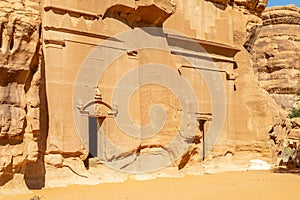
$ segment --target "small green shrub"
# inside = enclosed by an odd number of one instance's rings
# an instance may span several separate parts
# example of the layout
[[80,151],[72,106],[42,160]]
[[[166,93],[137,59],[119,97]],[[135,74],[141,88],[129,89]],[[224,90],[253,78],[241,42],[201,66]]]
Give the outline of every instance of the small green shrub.
[[295,118],[300,117],[300,109],[293,108],[292,110],[291,108],[289,115],[288,113],[289,118]]

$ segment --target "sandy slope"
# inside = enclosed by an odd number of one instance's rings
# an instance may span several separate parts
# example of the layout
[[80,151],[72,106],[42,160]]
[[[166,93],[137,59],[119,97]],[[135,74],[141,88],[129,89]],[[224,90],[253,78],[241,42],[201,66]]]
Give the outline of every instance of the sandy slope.
[[187,199],[219,199],[242,200],[254,199],[256,200],[267,199],[273,200],[292,199],[296,200],[300,199],[300,173],[277,173],[266,171],[247,171],[245,172],[232,172],[217,174],[194,176],[187,176],[183,178],[161,178],[153,180],[143,181],[128,180],[124,183],[104,184],[92,186],[86,186],[76,185],[63,188],[44,189],[35,191],[31,194],[5,197],[0,198],[7,200],[28,200],[35,195],[40,196],[42,200],[90,200],[107,199],[112,200],[135,199],[157,199],[170,200],[178,199],[182,200]]

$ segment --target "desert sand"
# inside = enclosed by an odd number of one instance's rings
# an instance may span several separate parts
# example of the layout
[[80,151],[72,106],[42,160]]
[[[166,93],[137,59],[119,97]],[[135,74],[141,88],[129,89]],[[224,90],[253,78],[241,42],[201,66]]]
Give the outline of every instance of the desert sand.
[[300,198],[300,171],[288,172],[278,172],[272,171],[256,171],[230,172],[215,174],[209,174],[197,176],[186,176],[182,178],[161,178],[144,181],[128,180],[123,183],[117,183],[103,184],[91,186],[83,185],[74,185],[63,188],[53,188],[38,190],[33,190],[31,194],[1,197],[0,199],[11,200],[29,200],[36,195],[43,200],[74,200],[78,199],[83,200],[90,200],[107,199],[111,200],[136,199],[157,199],[170,200],[178,199],[182,200],[207,199],[254,200],[261,200],[259,199],[270,200],[294,199],[296,200]]

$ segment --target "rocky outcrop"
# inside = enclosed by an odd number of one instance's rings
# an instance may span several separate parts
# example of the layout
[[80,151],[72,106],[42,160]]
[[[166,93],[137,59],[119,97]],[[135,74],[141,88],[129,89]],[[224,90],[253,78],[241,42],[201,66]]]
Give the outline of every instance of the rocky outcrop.
[[291,130],[288,135],[288,138],[297,142],[300,140],[300,118],[294,118],[290,120]]
[[15,173],[19,173],[24,175],[26,163],[36,161],[38,156],[38,136],[40,132],[40,123],[39,110],[40,104],[39,93],[40,73],[39,64],[40,28],[39,1],[21,1],[5,0],[0,2],[0,45],[1,49],[0,54],[0,144],[0,193],[5,189],[4,184],[13,178]]
[[[292,108],[299,108],[300,70],[300,62],[299,58],[300,54],[300,9],[292,5],[287,6],[267,8],[262,14],[263,26],[259,28],[256,28],[256,38],[248,50],[250,51],[252,58],[254,70],[259,82],[260,86],[265,89],[281,108],[288,112]],[[299,127],[297,124],[298,119],[283,119],[275,123],[270,131],[270,138],[274,141],[273,148],[278,152],[280,151],[290,144],[299,142]]]
[[261,86],[263,88],[273,97],[280,106],[286,110],[291,109],[297,102],[296,92],[300,89],[300,13],[300,9],[294,6],[285,6],[283,7],[274,7],[266,9],[262,16],[263,20],[263,26],[251,52],[253,58],[254,68]]
[[234,4],[236,4],[238,6],[242,6],[254,13],[259,14],[265,9],[268,2],[268,0],[234,0]]
[[258,14],[259,16],[261,12],[265,9],[268,2],[268,0],[206,0],[218,4],[220,4],[225,6],[229,5],[231,6],[240,8],[245,10],[251,13]]

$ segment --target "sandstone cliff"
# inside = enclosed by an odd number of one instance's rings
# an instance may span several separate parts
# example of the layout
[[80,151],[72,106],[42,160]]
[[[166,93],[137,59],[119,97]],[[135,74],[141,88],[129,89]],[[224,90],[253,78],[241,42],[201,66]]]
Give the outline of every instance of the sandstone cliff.
[[40,99],[39,95],[40,75],[40,70],[39,66],[40,58],[40,11],[38,1],[15,1],[5,0],[0,2],[0,46],[1,48],[0,57],[0,117],[0,185],[1,191],[5,189],[3,185],[13,178],[17,178],[19,174],[25,174],[25,167],[27,163],[36,161],[38,157],[38,141],[40,130]]
[[[287,6],[281,6],[269,8],[262,13],[263,25],[259,30],[257,29],[256,41],[253,43],[252,48],[249,49],[252,57],[254,70],[259,82],[260,86],[267,91],[280,107],[284,109],[288,113],[293,108],[299,108],[299,96],[295,93],[298,93],[300,88],[300,62],[299,58],[300,50],[299,36],[300,26],[300,9],[292,5]],[[287,139],[297,142],[299,141],[300,131],[297,125],[297,119],[287,120],[283,123],[277,125],[279,126],[273,128],[271,135],[277,145],[282,146]],[[285,132],[280,127],[280,126],[285,127]]]
[[300,9],[292,5],[290,6],[278,7],[274,7],[266,9],[262,16],[263,22],[263,26],[258,36],[251,53],[253,60],[254,68],[260,84],[276,101],[282,108],[288,111],[294,106],[296,106],[297,100],[296,93],[300,88]]
[[[143,125],[151,123],[150,107],[154,104],[164,104],[167,109],[166,115],[169,119],[156,137],[138,141],[123,133],[116,124],[114,118],[119,107],[114,105],[113,98],[114,86],[124,74],[137,66],[157,62],[168,66],[190,82],[201,109],[192,112],[199,112],[197,128],[194,137],[185,138],[184,142],[191,146],[186,153],[170,165],[185,173],[184,169],[195,166],[208,171],[222,169],[226,165],[247,166],[249,160],[258,158],[273,163],[277,148],[271,137],[274,132],[286,133],[285,118],[276,104],[258,85],[249,54],[244,46],[251,49],[258,29],[262,25],[261,14],[266,5],[267,0],[212,0],[208,1],[200,0],[142,0],[138,1],[128,0],[109,1],[89,0],[72,1],[46,0],[40,5],[38,1],[1,1],[1,39],[1,107],[0,111],[1,121],[0,178],[1,191],[5,193],[5,188],[15,188],[13,180],[17,180],[29,188],[53,187],[73,183],[87,183],[91,180],[98,182],[119,180],[119,172],[109,171],[98,163],[106,163],[110,166],[120,160],[123,168],[151,164],[140,159],[140,154],[149,154],[154,157],[159,155],[158,150],[165,151],[163,156],[171,159],[173,152],[163,146],[181,131],[179,126],[182,112],[175,95],[165,88],[152,84],[144,86],[132,95],[133,103],[128,105],[134,122]],[[159,35],[159,46],[167,46],[167,51],[136,51],[129,48],[141,38],[131,38],[130,42],[116,39],[108,46],[98,46],[119,33],[128,32],[143,26],[162,26],[182,33],[193,39],[207,51],[205,56],[209,57],[209,63],[217,65],[217,70],[208,70],[222,80],[222,89],[217,91],[226,93],[226,101],[216,95],[213,103],[205,81],[179,55],[189,54],[194,59],[196,52],[188,45],[180,46],[180,37],[174,38],[164,35]],[[86,159],[91,151],[86,138],[78,137],[91,132],[99,136],[97,126],[101,126],[101,130],[113,143],[125,152],[121,153],[110,146],[103,145],[97,149],[100,153],[94,156],[99,160],[95,163],[97,170],[89,168],[90,161]],[[212,108],[216,105],[223,105],[225,119],[220,132],[221,136],[209,144],[211,148],[206,147],[204,141],[209,141],[209,136],[205,135],[218,116],[222,111]],[[106,65],[105,60],[109,57],[104,50],[112,50],[124,53],[117,62],[112,62],[107,68],[103,77],[97,77],[97,70]],[[79,72],[86,61],[94,64],[88,69],[89,73],[82,76],[84,81],[76,82]],[[83,110],[89,105],[96,102],[102,106],[98,113],[89,114],[94,110]],[[161,76],[159,72],[152,70],[149,77]],[[95,122],[96,131],[88,126],[89,120]],[[159,115],[155,123],[160,123],[163,115]],[[73,95],[78,87],[84,89]],[[209,79],[210,85],[215,84],[214,79]],[[171,40],[179,42],[172,45],[169,44]],[[97,143],[104,144],[96,136]],[[95,96],[95,88],[100,91]],[[117,102],[121,106],[124,99]],[[202,57],[198,61],[207,60]],[[79,120],[73,118],[77,115]]]

